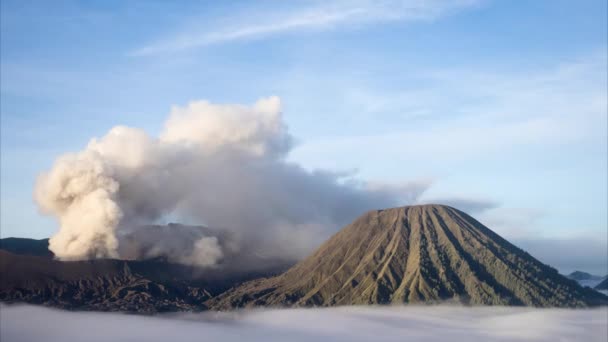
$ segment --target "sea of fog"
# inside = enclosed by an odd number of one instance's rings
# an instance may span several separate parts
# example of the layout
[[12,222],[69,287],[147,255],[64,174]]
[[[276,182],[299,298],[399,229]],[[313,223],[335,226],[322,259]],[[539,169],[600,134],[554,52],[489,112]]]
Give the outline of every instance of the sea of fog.
[[113,313],[69,312],[34,306],[4,306],[0,307],[0,338],[1,342],[24,341],[67,342],[80,341],[245,341],[481,341],[608,341],[608,308],[584,310],[541,309],[496,307],[467,308],[454,306],[348,307],[313,309],[253,310],[224,313],[187,313],[144,316]]

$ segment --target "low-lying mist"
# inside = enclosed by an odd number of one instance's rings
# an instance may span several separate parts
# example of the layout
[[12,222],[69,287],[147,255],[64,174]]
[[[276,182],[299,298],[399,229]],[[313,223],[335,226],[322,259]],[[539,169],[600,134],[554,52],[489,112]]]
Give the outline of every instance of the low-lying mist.
[[254,310],[225,313],[208,312],[197,314],[192,313],[143,316],[109,313],[69,312],[33,306],[2,306],[0,338],[3,342],[24,341],[66,342],[77,341],[228,341],[343,341],[452,341],[605,341],[608,334],[608,308],[583,310],[541,309],[506,307],[485,307],[469,308],[457,306],[344,307],[316,309]]

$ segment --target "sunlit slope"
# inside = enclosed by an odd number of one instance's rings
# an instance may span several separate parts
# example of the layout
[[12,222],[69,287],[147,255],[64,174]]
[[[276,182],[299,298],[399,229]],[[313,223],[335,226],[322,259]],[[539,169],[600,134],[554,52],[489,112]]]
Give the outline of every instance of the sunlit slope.
[[554,269],[542,263],[496,234],[468,215],[451,207],[439,205],[422,205],[373,211],[366,213],[344,228],[325,243],[313,254],[280,276],[248,282],[209,301],[208,307],[219,309],[247,306],[335,305],[406,303],[432,302],[450,300],[468,304],[582,307],[608,303],[608,298],[594,291],[580,287],[577,283],[562,276]]

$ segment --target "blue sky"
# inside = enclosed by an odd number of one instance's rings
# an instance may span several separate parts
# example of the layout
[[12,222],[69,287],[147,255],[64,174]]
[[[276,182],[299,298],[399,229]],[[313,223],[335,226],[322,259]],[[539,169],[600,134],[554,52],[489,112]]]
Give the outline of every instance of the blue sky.
[[[432,184],[419,201],[459,204],[505,237],[535,246],[542,240],[549,256],[552,246],[593,249],[594,257],[606,256],[608,190],[607,131],[607,6],[605,1],[379,1],[258,1],[254,2],[76,1],[1,1],[1,219],[2,236],[48,237],[57,229],[55,221],[38,213],[31,196],[37,173],[48,169],[59,154],[83,148],[91,137],[101,136],[116,124],[139,127],[156,136],[172,106],[199,99],[220,103],[252,103],[262,96],[280,95],[287,125],[297,141],[288,158],[308,168],[353,172],[359,180],[390,182],[425,181]],[[606,272],[606,261],[602,260],[589,268]]]

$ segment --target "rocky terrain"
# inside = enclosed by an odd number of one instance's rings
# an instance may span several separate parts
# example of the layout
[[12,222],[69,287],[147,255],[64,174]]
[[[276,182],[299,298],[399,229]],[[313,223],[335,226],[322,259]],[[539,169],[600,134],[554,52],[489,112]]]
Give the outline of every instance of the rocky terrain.
[[215,309],[257,306],[323,306],[365,304],[382,304],[454,301],[465,304],[486,305],[524,305],[540,307],[581,307],[608,303],[608,298],[590,289],[582,287],[508,242],[465,213],[450,207],[438,205],[424,205],[372,211],[360,217],[335,235],[310,256],[283,274],[272,278],[251,281],[210,300],[207,305]]
[[[55,260],[49,255],[43,256],[13,253],[0,249],[0,301],[11,303],[23,302],[33,304],[39,304],[66,309],[149,313],[171,311],[198,311],[207,309],[205,301],[233,286],[243,281],[271,274],[272,273],[256,273],[233,275],[227,275],[217,270],[201,270],[193,267],[169,263],[161,258],[138,261],[114,260],[99,260],[64,262]],[[19,239],[18,244],[36,246],[40,240]],[[26,248],[19,251],[27,254],[32,250]]]
[[278,270],[227,275],[222,269],[203,269],[170,263],[161,258],[142,260],[99,260],[64,262],[55,260],[45,247],[49,240],[5,239],[0,240],[0,301],[11,303],[24,302],[78,310],[120,311],[144,313],[171,311],[227,310],[236,308],[260,306],[319,306],[455,302],[470,305],[508,305],[546,307],[583,307],[608,304],[608,297],[565,277],[499,236],[468,215],[454,208],[438,205],[423,205],[371,211],[363,215],[337,233],[307,258],[282,273]]

